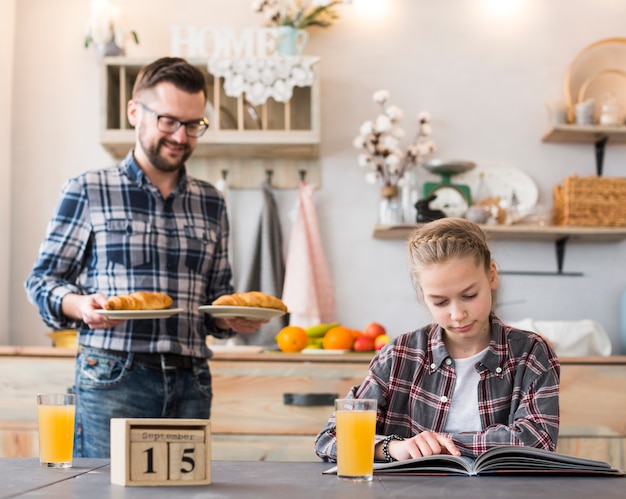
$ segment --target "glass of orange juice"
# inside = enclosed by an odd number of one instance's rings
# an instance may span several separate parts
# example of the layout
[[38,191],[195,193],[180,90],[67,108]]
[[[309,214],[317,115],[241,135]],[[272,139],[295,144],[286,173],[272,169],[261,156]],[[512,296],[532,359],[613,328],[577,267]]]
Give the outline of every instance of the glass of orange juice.
[[337,440],[337,473],[339,478],[361,481],[371,481],[373,477],[374,449],[376,422],[377,401],[373,399],[335,399],[336,434]]
[[37,393],[38,415],[39,455],[41,466],[47,468],[68,468],[72,466],[75,412],[75,396],[71,394]]

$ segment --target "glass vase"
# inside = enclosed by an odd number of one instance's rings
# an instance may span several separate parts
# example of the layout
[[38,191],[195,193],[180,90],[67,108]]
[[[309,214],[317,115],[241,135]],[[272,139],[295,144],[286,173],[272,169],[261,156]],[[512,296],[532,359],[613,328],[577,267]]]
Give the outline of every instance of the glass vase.
[[379,212],[378,223],[384,225],[391,225],[403,223],[404,219],[401,194],[400,190],[395,186],[384,186],[381,190],[381,197],[379,203]]

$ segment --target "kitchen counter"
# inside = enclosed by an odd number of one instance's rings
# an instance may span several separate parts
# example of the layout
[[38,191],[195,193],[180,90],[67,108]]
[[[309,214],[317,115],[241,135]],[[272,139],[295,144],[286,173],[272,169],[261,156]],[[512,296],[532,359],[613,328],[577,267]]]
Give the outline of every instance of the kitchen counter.
[[[333,411],[332,400],[344,395],[365,376],[372,353],[320,354],[289,354],[278,352],[253,353],[234,350],[217,352],[210,362],[214,391],[212,414],[212,446],[214,459],[229,459],[307,461],[316,459],[313,450],[314,438]],[[561,408],[561,429],[558,447],[559,452],[606,461],[621,469],[626,469],[626,368],[626,356],[605,357],[574,357],[561,359],[562,368],[560,402]],[[3,346],[0,350],[0,457],[31,457],[37,454],[35,393],[43,391],[65,391],[73,385],[75,350],[49,347],[25,347]]]

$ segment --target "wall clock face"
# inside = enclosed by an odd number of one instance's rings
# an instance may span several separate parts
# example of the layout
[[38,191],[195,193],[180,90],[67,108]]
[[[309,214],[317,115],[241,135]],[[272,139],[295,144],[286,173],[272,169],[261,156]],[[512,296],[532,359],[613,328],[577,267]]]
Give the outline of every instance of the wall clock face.
[[460,190],[450,185],[441,185],[431,190],[430,194],[436,195],[436,198],[430,202],[429,207],[434,210],[441,210],[448,217],[463,217],[466,213],[469,207],[468,199]]

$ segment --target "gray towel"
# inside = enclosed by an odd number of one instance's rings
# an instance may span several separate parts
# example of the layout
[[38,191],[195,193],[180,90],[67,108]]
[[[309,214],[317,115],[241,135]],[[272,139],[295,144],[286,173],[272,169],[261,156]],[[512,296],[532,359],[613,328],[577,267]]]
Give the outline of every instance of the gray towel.
[[[283,286],[285,273],[285,264],[282,249],[283,241],[279,215],[275,199],[269,184],[266,180],[262,185],[263,205],[256,236],[252,262],[244,291],[260,291],[279,298],[282,297]],[[276,349],[275,335],[288,323],[287,315],[270,321],[253,334],[239,334],[239,343],[253,345],[259,345]]]

